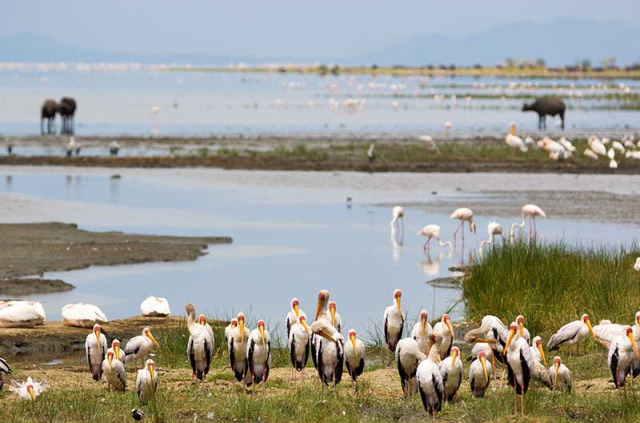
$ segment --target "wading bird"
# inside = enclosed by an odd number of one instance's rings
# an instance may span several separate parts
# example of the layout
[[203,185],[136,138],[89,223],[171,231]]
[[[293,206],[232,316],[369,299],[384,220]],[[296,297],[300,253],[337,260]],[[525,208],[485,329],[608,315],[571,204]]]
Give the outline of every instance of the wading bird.
[[111,156],[117,156],[119,152],[120,148],[120,146],[118,142],[117,141],[113,141],[110,145],[109,147],[109,151]]
[[341,332],[341,323],[342,325],[341,317],[339,313],[337,313],[337,305],[335,301],[330,301],[328,305],[331,318],[331,323],[334,328],[339,332]]
[[84,328],[90,328],[97,323],[107,323],[108,320],[105,314],[96,305],[79,303],[77,304],[68,304],[62,308],[61,313],[62,321],[63,325]]
[[401,299],[402,293],[400,289],[397,289],[393,292],[394,304],[386,308],[383,315],[385,340],[387,349],[391,352],[395,352],[396,346],[402,335],[404,324],[404,317],[401,308]]
[[471,353],[471,359],[472,361],[476,360],[479,356],[481,352],[484,353],[485,360],[491,360],[492,366],[493,375],[495,378],[496,364],[495,353],[490,344],[490,343],[494,343],[497,341],[485,339],[476,339],[473,347]]
[[152,296],[150,296],[141,303],[140,307],[142,316],[157,317],[165,317],[170,315],[170,310],[168,301],[164,298]]
[[454,248],[456,244],[456,240],[457,232],[462,228],[462,239],[463,245],[465,240],[464,235],[464,223],[468,222],[470,232],[476,233],[476,225],[473,219],[473,211],[468,208],[458,208],[450,215],[450,219],[456,219],[460,220],[460,225],[456,229],[453,234],[453,242]]
[[[398,342],[395,354],[395,360],[401,382],[401,386],[405,397],[409,396],[412,390],[412,385],[415,379],[417,369],[421,361],[425,360],[428,357],[420,349],[417,342],[411,338],[403,338]],[[431,346],[429,339],[432,337],[428,337],[428,345]]]
[[288,344],[292,366],[297,372],[302,372],[306,365],[308,360],[310,347],[310,330],[306,321],[306,316],[302,315],[298,319],[298,321],[291,326],[291,330],[289,331]]
[[516,318],[516,322],[518,326],[519,332],[520,337],[524,338],[527,343],[531,342],[530,341],[530,333],[526,327],[524,327],[524,316],[520,315],[519,314]]
[[442,242],[440,236],[441,230],[440,226],[433,224],[424,226],[421,230],[420,229],[417,233],[418,236],[423,236],[427,238],[427,239],[423,247],[424,250],[428,250],[430,246],[431,239],[435,239],[441,247],[449,246],[451,249],[452,245],[450,241]]
[[212,357],[215,351],[215,342],[212,329],[206,322],[206,317],[202,314],[196,319],[195,307],[191,303],[187,303],[185,307],[187,314],[187,324],[190,335],[187,345],[187,354],[192,370],[192,377],[204,382],[209,371]]
[[515,238],[515,227],[525,228],[526,220],[528,219],[530,220],[529,229],[529,240],[531,240],[532,234],[532,230],[534,239],[537,235],[536,221],[536,217],[547,218],[546,214],[541,208],[536,205],[532,204],[528,204],[522,207],[522,223],[512,223],[509,234],[511,240],[513,241]]
[[505,136],[505,141],[508,146],[512,148],[518,148],[522,152],[527,152],[528,150],[527,146],[519,136],[517,136],[516,125],[512,122],[510,125],[510,132]]
[[463,364],[460,355],[460,350],[456,347],[451,348],[451,355],[439,362],[439,367],[443,382],[444,390],[444,397],[447,402],[452,401],[456,396],[462,381],[464,370]]
[[480,351],[476,359],[471,364],[469,371],[470,386],[472,394],[475,398],[480,398],[484,397],[489,386],[490,382],[490,378],[489,374],[494,371],[492,365],[486,361],[486,351]]
[[246,360],[247,344],[250,332],[245,326],[245,318],[244,313],[239,312],[237,316],[238,326],[231,331],[228,343],[228,349],[230,360],[230,366],[238,383],[242,380],[245,391],[247,387],[251,385],[251,378],[246,367],[247,363]]
[[423,309],[420,313],[420,319],[414,326],[411,332],[411,336],[418,344],[420,351],[425,354],[427,353],[428,341],[433,329],[428,322],[428,314],[427,310]]
[[373,164],[375,162],[376,156],[375,148],[375,144],[371,143],[367,151],[367,157],[369,161],[370,164]]
[[428,415],[432,415],[432,420],[435,421],[435,413],[441,411],[444,393],[444,387],[442,378],[437,361],[439,342],[433,334],[430,338],[430,344],[429,353],[426,359],[420,362],[416,371],[416,378],[418,389],[420,393],[423,406]]
[[157,373],[154,368],[154,361],[150,359],[145,361],[145,366],[141,369],[137,371],[136,384],[136,390],[138,398],[141,404],[144,404],[154,397],[158,384]]
[[547,364],[546,358],[544,352],[542,339],[539,335],[533,338],[531,347],[530,348],[532,356],[535,361],[543,363],[546,368]]
[[1,390],[4,384],[3,378],[2,374],[12,374],[12,371],[7,361],[2,358],[0,358],[0,390]]
[[547,346],[550,351],[557,350],[559,346],[565,343],[569,343],[569,356],[572,357],[573,348],[573,344],[578,344],[578,353],[579,351],[579,343],[591,333],[594,339],[597,339],[590,322],[589,314],[583,314],[580,320],[573,321],[561,327],[549,340]]
[[392,219],[390,223],[391,232],[398,231],[402,236],[404,233],[404,208],[401,206],[395,206],[392,210]]
[[608,355],[608,365],[611,371],[616,388],[620,388],[624,386],[626,377],[631,371],[632,362],[640,358],[636,342],[633,335],[633,331],[631,327],[627,327],[625,335],[621,335],[614,338],[610,345]]
[[496,222],[492,222],[488,224],[487,231],[489,235],[488,240],[482,240],[480,244],[479,251],[482,252],[484,245],[488,245],[493,243],[496,236],[501,236],[503,243],[505,239],[502,226]]
[[116,358],[116,355],[112,347],[107,350],[105,359],[101,363],[102,372],[108,384],[108,390],[110,391],[111,387],[118,391],[125,391],[126,387],[126,370],[123,362]]
[[571,393],[572,386],[572,382],[571,375],[569,370],[562,362],[561,358],[557,355],[554,359],[554,366],[549,367],[548,371],[552,382],[553,390],[566,390]]
[[86,337],[85,348],[88,365],[94,381],[100,380],[102,373],[102,363],[104,359],[107,348],[107,344],[106,337],[101,332],[101,328],[99,324],[95,324],[91,333]]
[[13,379],[11,381],[11,385],[9,388],[9,390],[22,399],[32,401],[41,394],[47,390],[49,386],[46,380],[42,380],[40,383],[34,380],[29,376],[25,382],[19,383]]
[[270,334],[265,328],[265,324],[264,320],[258,320],[256,329],[252,330],[249,335],[247,353],[247,370],[250,374],[251,380],[254,386],[260,383],[265,384],[268,378],[271,362],[271,351]]
[[306,317],[306,314],[299,307],[299,301],[296,297],[291,300],[291,309],[286,317],[287,337],[289,337],[291,327],[296,323],[301,315]]
[[452,348],[453,341],[455,338],[454,330],[452,325],[448,314],[443,314],[440,322],[436,323],[433,327],[433,333],[439,341],[438,340],[437,347],[437,352],[439,359],[443,359],[449,356]]
[[364,343],[359,339],[357,339],[355,330],[351,329],[348,333],[348,338],[350,342],[345,343],[344,354],[346,367],[353,382],[357,382],[357,378],[363,374],[365,364],[366,352]]
[[534,361],[528,344],[518,333],[518,326],[515,322],[510,325],[509,336],[505,348],[509,382],[514,389],[514,414],[517,414],[517,408],[518,396],[520,396],[520,414],[524,417],[524,396],[528,390],[532,368],[534,367]]
[[141,335],[131,338],[127,343],[124,351],[126,356],[125,361],[128,362],[133,361],[134,365],[134,369],[137,369],[137,360],[141,359],[142,362],[152,349],[154,344],[159,348],[159,344],[151,332],[150,327],[145,327],[142,331]]

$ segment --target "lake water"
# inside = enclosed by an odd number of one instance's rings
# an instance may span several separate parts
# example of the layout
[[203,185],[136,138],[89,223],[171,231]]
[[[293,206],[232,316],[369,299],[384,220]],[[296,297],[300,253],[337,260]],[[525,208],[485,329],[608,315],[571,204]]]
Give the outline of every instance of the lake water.
[[[513,217],[477,216],[478,236],[468,236],[464,253],[459,249],[448,255],[448,249],[433,248],[429,257],[422,250],[423,239],[415,235],[418,229],[429,222],[441,225],[443,239],[449,239],[456,224],[446,214],[429,211],[453,199],[481,197],[483,193],[443,191],[437,196],[431,196],[412,181],[430,181],[431,175],[406,175],[410,188],[394,184],[402,175],[370,175],[347,173],[258,172],[211,170],[163,170],[37,169],[0,167],[0,192],[11,193],[0,207],[4,222],[60,220],[79,223],[80,228],[99,231],[112,230],[149,234],[193,235],[227,235],[233,237],[233,245],[212,245],[207,255],[193,262],[148,264],[91,268],[77,271],[48,273],[45,277],[60,278],[78,287],[70,292],[24,297],[42,302],[50,319],[60,319],[60,308],[68,303],[79,302],[96,303],[111,319],[139,315],[139,304],[148,295],[164,296],[169,300],[174,314],[183,315],[184,304],[189,300],[199,309],[224,318],[243,310],[251,322],[263,317],[271,327],[282,322],[292,297],[298,297],[307,314],[313,314],[318,290],[328,288],[342,315],[345,329],[354,328],[365,334],[376,325],[380,327],[384,308],[392,303],[391,294],[396,287],[403,290],[403,307],[412,322],[425,307],[433,319],[451,308],[457,319],[463,316],[459,290],[431,286],[425,282],[435,278],[450,276],[449,267],[468,263],[468,256],[486,236],[486,224],[495,218],[506,227],[518,218],[519,204],[513,206]],[[637,238],[637,226],[548,219],[538,223],[540,238],[551,240],[561,238],[614,245],[631,242]],[[393,245],[389,234],[390,204],[409,202],[417,205],[407,207],[405,242],[403,246]],[[19,212],[6,211],[16,201],[23,202]],[[122,179],[111,179],[112,172],[122,174]],[[569,183],[576,183],[556,175],[549,175]],[[347,195],[354,197],[350,207],[346,200]]]
[[[566,98],[570,109],[567,115],[567,130],[577,132],[603,130],[623,131],[638,128],[638,111],[613,110],[625,101],[612,99],[612,95],[637,95],[640,89],[639,81],[558,80],[455,77],[326,76],[295,74],[212,72],[162,72],[146,70],[107,71],[69,66],[65,70],[37,69],[0,69],[0,135],[28,135],[39,133],[39,110],[44,99],[71,96],[78,100],[76,132],[81,135],[116,135],[309,134],[318,135],[399,134],[414,135],[426,132],[443,132],[446,120],[452,123],[452,133],[494,134],[506,132],[509,122],[516,121],[521,132],[534,131],[537,127],[537,115],[520,111],[523,99],[513,98],[522,95],[560,94]],[[557,130],[557,125],[552,118],[548,123],[550,131]],[[349,98],[360,102],[347,105]]]

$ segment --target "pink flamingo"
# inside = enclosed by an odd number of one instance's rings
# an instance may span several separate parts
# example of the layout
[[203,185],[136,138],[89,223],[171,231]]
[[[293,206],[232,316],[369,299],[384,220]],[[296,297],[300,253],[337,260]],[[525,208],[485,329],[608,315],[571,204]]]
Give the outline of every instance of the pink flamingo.
[[476,225],[473,219],[473,213],[471,209],[467,208],[459,208],[452,213],[450,217],[452,219],[460,219],[460,225],[456,229],[453,234],[453,245],[455,248],[457,232],[462,228],[462,241],[464,246],[464,226],[465,220],[469,225],[469,231],[475,233],[476,233]]
[[511,241],[513,242],[515,238],[515,227],[517,226],[524,229],[526,223],[527,217],[530,221],[529,228],[529,240],[531,240],[533,229],[533,233],[534,239],[537,235],[537,230],[535,221],[537,217],[547,218],[546,214],[539,206],[532,204],[528,204],[522,207],[522,219],[523,219],[521,223],[514,222],[511,226],[509,236]]
[[447,246],[451,247],[452,245],[450,241],[444,242],[441,241],[440,236],[441,229],[440,226],[433,224],[424,226],[421,230],[417,232],[418,235],[428,237],[423,249],[428,251],[430,242],[432,238],[437,240],[439,245],[442,247]]

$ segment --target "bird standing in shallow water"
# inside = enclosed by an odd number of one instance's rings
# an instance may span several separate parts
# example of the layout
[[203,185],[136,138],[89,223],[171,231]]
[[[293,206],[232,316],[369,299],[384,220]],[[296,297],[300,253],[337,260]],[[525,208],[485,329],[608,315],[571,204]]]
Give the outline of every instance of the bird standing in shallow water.
[[367,157],[369,161],[370,164],[373,164],[376,158],[375,145],[375,144],[371,143],[367,151]]
[[456,247],[456,240],[457,232],[462,228],[462,240],[463,246],[465,241],[464,232],[464,223],[468,222],[470,232],[476,233],[476,225],[473,219],[473,211],[468,208],[458,208],[450,215],[450,219],[456,219],[460,220],[460,225],[456,229],[453,234],[453,246]]
[[530,219],[529,228],[529,241],[531,240],[533,231],[533,237],[537,238],[536,217],[546,218],[547,216],[545,212],[541,208],[536,205],[532,204],[528,204],[522,207],[522,223],[513,223],[511,226],[509,235],[512,242],[515,240],[515,227],[525,228],[524,227],[526,223],[526,219]]
[[417,232],[417,235],[426,237],[427,239],[423,247],[423,250],[429,250],[430,244],[431,239],[435,239],[441,247],[449,246],[451,249],[452,245],[450,241],[445,242],[441,241],[440,236],[441,229],[440,226],[433,224],[427,225]]

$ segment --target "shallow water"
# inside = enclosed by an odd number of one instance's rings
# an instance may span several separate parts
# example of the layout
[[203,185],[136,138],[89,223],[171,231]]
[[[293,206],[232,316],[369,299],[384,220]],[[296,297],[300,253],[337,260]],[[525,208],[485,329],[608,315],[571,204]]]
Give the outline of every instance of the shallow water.
[[[12,173],[11,178],[0,178],[0,191],[18,194],[17,199],[37,199],[10,217],[10,221],[51,219],[56,210],[63,215],[62,220],[79,223],[81,228],[92,230],[120,230],[137,233],[187,235],[228,235],[234,238],[233,245],[212,245],[208,254],[194,262],[148,264],[93,268],[68,272],[51,272],[45,277],[60,278],[78,287],[70,292],[24,297],[42,301],[49,318],[59,320],[61,307],[70,302],[94,302],[112,319],[139,314],[139,303],[150,294],[168,298],[174,314],[183,315],[183,305],[189,300],[199,309],[224,318],[243,310],[251,321],[264,317],[270,326],[281,323],[288,310],[291,297],[298,297],[307,313],[313,314],[317,292],[327,288],[337,303],[346,329],[353,327],[364,335],[376,325],[380,329],[383,309],[392,303],[391,294],[395,288],[403,289],[403,308],[413,323],[421,308],[426,308],[434,319],[454,306],[453,314],[457,319],[463,316],[459,290],[432,286],[425,283],[433,278],[450,276],[449,267],[465,264],[485,234],[485,226],[495,216],[477,216],[479,233],[466,239],[465,252],[458,249],[449,256],[447,248],[433,248],[428,257],[422,250],[423,240],[415,234],[427,222],[442,225],[442,237],[449,240],[456,225],[447,215],[430,212],[429,204],[448,202],[446,193],[438,198],[400,190],[396,193],[375,186],[393,186],[394,175],[377,175],[377,184],[352,189],[353,200],[350,208],[339,182],[332,188],[311,190],[292,172],[287,182],[260,185],[251,180],[252,172],[205,171],[152,171],[148,173],[122,170],[122,179],[112,179],[106,170],[13,170],[3,167],[3,174]],[[584,243],[627,244],[637,238],[637,226],[566,221],[550,219],[537,223],[540,237],[547,240],[563,238]],[[406,208],[405,245],[399,246],[391,241],[389,228],[390,208],[381,204],[410,202],[417,204]],[[353,174],[318,173],[318,179],[344,178],[353,186]],[[514,205],[513,219],[497,219],[506,227],[517,218],[518,205]],[[457,198],[483,195],[477,192],[456,194]],[[233,182],[228,175],[239,175]],[[10,200],[1,208],[10,207]]]
[[[497,78],[446,77],[334,76],[217,72],[156,72],[145,70],[115,72],[66,70],[62,71],[17,71],[0,69],[0,133],[4,135],[25,135],[39,133],[39,110],[44,99],[72,96],[78,100],[77,133],[81,135],[158,135],[247,134],[360,134],[365,132],[414,134],[443,131],[445,120],[453,124],[452,131],[470,131],[481,134],[503,133],[509,122],[516,121],[521,132],[531,131],[537,128],[537,115],[520,111],[522,100],[510,98],[522,94],[559,94],[565,96],[569,105],[567,129],[578,131],[603,129],[618,130],[638,127],[637,111],[602,110],[602,106],[617,107],[619,102],[602,98],[604,94],[620,94],[619,82],[633,94],[640,90],[639,82],[632,80],[604,81],[607,87],[598,86],[599,81],[587,79],[578,81],[527,79],[510,80]],[[346,106],[347,99],[366,100],[362,106]],[[548,120],[549,130],[558,128],[552,118]],[[485,95],[500,96],[494,99],[478,98]],[[159,107],[158,113],[151,112],[153,107]],[[465,96],[473,97],[469,103]]]

